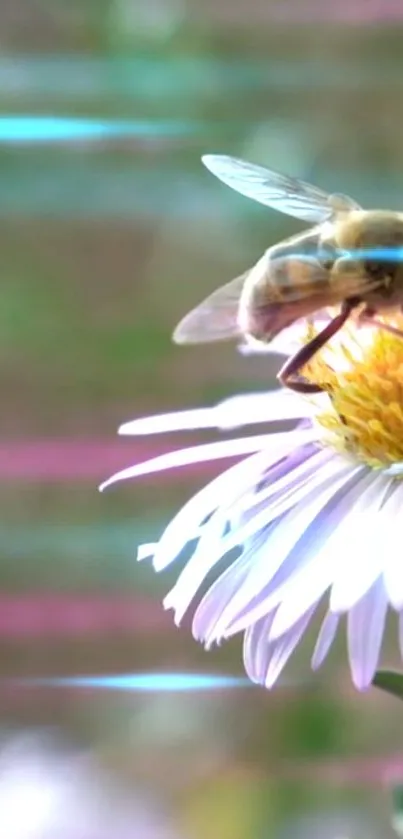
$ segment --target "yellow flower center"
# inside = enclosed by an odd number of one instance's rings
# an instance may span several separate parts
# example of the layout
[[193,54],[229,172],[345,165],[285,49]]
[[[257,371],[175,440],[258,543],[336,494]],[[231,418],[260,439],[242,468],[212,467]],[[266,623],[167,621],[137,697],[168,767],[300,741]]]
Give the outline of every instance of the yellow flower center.
[[[344,327],[337,338],[319,352],[303,370],[303,374],[308,380],[321,386],[329,395],[333,409],[317,414],[316,421],[326,432],[326,439],[340,451],[350,454],[374,468],[384,468],[398,462],[403,462],[403,339],[376,327],[369,327],[363,330],[353,325]],[[403,318],[393,320],[393,325],[403,329]],[[309,339],[315,334],[310,327]],[[363,332],[369,340],[363,341]]]

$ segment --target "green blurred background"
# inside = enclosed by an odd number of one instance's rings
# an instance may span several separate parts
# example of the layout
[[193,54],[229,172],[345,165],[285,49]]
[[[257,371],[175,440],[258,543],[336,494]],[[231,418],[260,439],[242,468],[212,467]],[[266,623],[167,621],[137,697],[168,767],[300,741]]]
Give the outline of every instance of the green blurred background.
[[[28,819],[26,831],[12,833],[26,803],[18,775],[14,800],[7,785],[12,766],[39,766],[49,740],[63,743],[53,779],[75,760],[90,760],[97,788],[99,771],[107,772],[107,789],[117,786],[132,807],[123,828],[121,798],[109,802],[111,838],[177,836],[192,839],[244,839],[269,837],[366,837],[391,835],[385,783],[402,772],[400,705],[374,691],[360,697],[350,688],[343,636],[326,667],[313,677],[308,668],[311,635],[288,666],[285,679],[271,694],[257,687],[176,693],[14,687],[7,677],[162,672],[218,672],[242,676],[240,639],[206,654],[192,639],[187,627],[177,630],[160,604],[177,571],[156,577],[150,567],[135,565],[137,543],[156,539],[171,514],[221,466],[122,486],[100,497],[96,485],[115,470],[175,445],[214,438],[209,434],[133,440],[115,438],[117,425],[142,414],[210,404],[233,393],[263,390],[273,385],[277,359],[242,357],[233,345],[184,349],[171,345],[171,330],[182,315],[218,285],[243,272],[269,244],[297,229],[297,223],[238,196],[215,181],[199,164],[202,152],[231,153],[302,177],[330,190],[349,192],[364,204],[398,208],[403,184],[403,7],[391,0],[339,0],[338,5],[302,0],[2,0],[0,7],[0,379],[2,394],[0,453],[1,503],[0,556],[0,709],[4,748],[0,752],[0,837],[48,837],[33,831],[34,817]],[[67,807],[52,837],[101,837],[101,832],[84,833]],[[117,127],[112,136],[99,136],[90,120]],[[384,651],[387,664],[397,661],[393,643]]]

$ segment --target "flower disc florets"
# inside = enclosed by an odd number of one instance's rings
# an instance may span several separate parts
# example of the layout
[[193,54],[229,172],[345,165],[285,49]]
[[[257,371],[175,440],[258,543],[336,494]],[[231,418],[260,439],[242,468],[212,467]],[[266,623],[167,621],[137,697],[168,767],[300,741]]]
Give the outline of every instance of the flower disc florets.
[[345,328],[335,341],[318,354],[304,370],[306,378],[322,386],[329,395],[332,407],[330,411],[318,412],[316,421],[326,432],[326,442],[333,444],[340,451],[350,454],[373,468],[384,468],[403,461],[403,339],[378,328],[359,329],[353,325]]

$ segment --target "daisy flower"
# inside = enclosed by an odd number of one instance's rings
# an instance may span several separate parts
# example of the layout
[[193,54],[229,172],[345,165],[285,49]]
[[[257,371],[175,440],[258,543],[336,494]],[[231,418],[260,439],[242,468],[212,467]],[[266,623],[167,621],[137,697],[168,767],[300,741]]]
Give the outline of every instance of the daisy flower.
[[[326,390],[317,397],[307,397],[282,389],[263,394],[238,395],[211,408],[139,419],[121,426],[120,434],[149,434],[178,429],[215,427],[226,430],[267,421],[268,433],[238,437],[171,452],[113,475],[100,489],[114,482],[208,460],[246,455],[191,498],[169,523],[158,543],[139,547],[139,559],[151,556],[156,572],[166,568],[189,546],[193,552],[164,603],[179,624],[213,569],[217,577],[200,598],[193,618],[193,635],[208,647],[238,633],[243,633],[244,668],[252,681],[272,688],[319,607],[326,607],[312,656],[312,669],[318,669],[329,652],[340,622],[346,621],[349,666],[354,684],[360,691],[370,686],[379,661],[386,617],[389,607],[398,614],[400,651],[403,657],[403,572],[398,549],[401,536],[400,514],[403,507],[403,340],[380,329],[346,327],[306,367],[303,374]],[[291,431],[270,432],[270,423],[291,419]]]

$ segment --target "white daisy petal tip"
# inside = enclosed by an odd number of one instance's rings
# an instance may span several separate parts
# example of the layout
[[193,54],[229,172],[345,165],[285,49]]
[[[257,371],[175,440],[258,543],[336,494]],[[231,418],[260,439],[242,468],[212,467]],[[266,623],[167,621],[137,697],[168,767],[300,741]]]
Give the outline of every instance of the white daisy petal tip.
[[136,469],[130,467],[114,474],[109,478],[100,484],[98,488],[101,493],[107,489],[115,484],[128,479],[136,476]]
[[370,687],[378,666],[385,625],[388,602],[383,582],[380,578],[351,610],[348,615],[347,622],[348,650],[352,679],[358,691],[365,691]]
[[182,410],[143,417],[122,424],[118,429],[119,436],[144,436],[190,430],[208,429],[217,427],[216,411],[216,407],[210,408],[199,408],[187,410]]
[[171,592],[169,592],[165,597],[162,602],[163,608],[166,612],[174,608],[172,603]]
[[137,552],[137,561],[142,562],[145,560],[152,560],[155,553],[157,547],[157,543],[146,543],[139,546]]
[[175,594],[175,588],[173,588],[165,597],[162,602],[164,611],[169,611],[173,612],[173,618],[175,626],[178,627],[180,626],[184,616],[185,612],[184,610],[180,610],[176,601]]
[[352,671],[351,676],[353,683],[357,691],[361,693],[367,692],[371,688],[373,677],[376,674],[372,673],[369,678],[365,673],[359,673]]
[[322,665],[326,658],[335,639],[340,620],[339,616],[328,612],[323,621],[315,646],[311,661],[311,667],[313,671],[317,671]]
[[101,494],[102,493],[116,482],[119,481],[118,473],[114,475],[107,479],[98,486],[98,490]]
[[261,682],[266,689],[271,690],[277,682],[279,677],[281,673],[281,667],[273,668],[271,671]]

